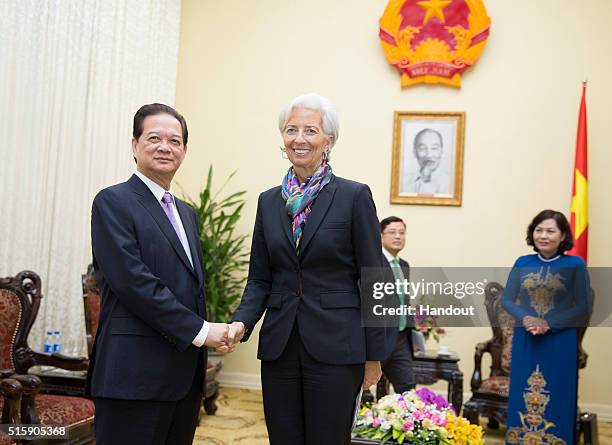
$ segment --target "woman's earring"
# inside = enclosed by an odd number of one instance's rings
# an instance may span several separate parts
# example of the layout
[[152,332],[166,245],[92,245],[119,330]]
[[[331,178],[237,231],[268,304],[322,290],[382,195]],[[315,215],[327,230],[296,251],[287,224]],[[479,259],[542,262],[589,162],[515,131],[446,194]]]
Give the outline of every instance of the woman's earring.
[[286,153],[286,148],[281,146],[282,147],[279,147],[282,153],[282,159],[288,159],[288,157]]
[[323,152],[323,161],[327,162],[329,159],[329,149],[328,149]]

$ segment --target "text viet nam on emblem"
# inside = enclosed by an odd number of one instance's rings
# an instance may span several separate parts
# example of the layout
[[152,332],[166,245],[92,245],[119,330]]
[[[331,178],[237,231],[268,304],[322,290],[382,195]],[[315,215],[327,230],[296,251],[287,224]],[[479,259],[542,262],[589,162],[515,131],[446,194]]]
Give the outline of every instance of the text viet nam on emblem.
[[388,62],[401,72],[401,86],[405,87],[421,83],[441,83],[459,88],[461,75],[466,69],[475,64],[482,52],[489,34],[490,20],[482,0],[390,0],[380,21],[379,37]]

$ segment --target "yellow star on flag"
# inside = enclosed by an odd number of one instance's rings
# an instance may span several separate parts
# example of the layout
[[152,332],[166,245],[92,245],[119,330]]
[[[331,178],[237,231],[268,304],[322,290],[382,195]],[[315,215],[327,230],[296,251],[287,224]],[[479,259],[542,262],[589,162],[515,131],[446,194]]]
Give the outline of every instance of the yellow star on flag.
[[576,240],[582,235],[588,224],[588,184],[587,180],[578,169],[575,169],[575,195],[572,199],[571,208],[571,212],[575,214],[575,231],[574,236]]
[[426,10],[426,14],[424,18],[423,23],[424,24],[430,20],[431,18],[436,17],[443,23],[445,23],[445,19],[443,9],[453,2],[452,0],[429,0],[425,1],[421,1],[416,3]]

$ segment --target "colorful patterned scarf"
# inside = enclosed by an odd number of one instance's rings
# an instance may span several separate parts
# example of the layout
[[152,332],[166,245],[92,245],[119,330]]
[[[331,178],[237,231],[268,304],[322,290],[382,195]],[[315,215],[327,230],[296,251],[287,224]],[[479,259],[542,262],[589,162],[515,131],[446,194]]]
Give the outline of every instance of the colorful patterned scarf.
[[282,182],[282,196],[286,203],[285,207],[288,213],[293,219],[292,228],[293,237],[296,251],[299,255],[299,247],[303,229],[311,209],[312,204],[322,189],[331,181],[332,173],[332,167],[324,160],[314,174],[305,180],[303,184],[299,184],[299,180],[295,174],[293,167],[290,167]]

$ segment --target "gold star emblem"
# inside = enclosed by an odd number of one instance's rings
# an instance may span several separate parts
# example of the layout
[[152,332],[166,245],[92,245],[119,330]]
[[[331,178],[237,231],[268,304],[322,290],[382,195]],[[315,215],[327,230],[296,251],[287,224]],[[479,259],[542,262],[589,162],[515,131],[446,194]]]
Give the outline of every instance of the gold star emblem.
[[575,214],[575,219],[576,225],[574,234],[575,240],[579,238],[586,228],[588,224],[588,182],[587,180],[578,169],[575,169],[575,175],[576,193],[571,202],[571,212]]
[[431,18],[436,17],[443,23],[445,23],[445,19],[443,9],[453,2],[451,0],[429,0],[425,1],[421,1],[416,3],[427,11],[423,21],[423,24],[427,23]]

